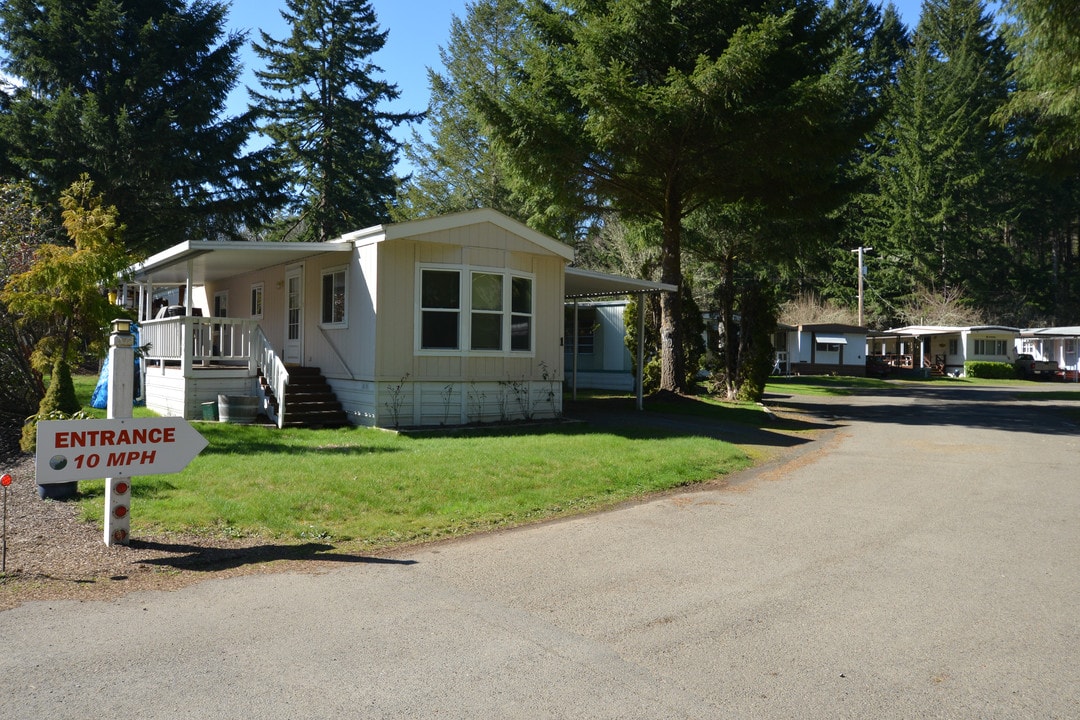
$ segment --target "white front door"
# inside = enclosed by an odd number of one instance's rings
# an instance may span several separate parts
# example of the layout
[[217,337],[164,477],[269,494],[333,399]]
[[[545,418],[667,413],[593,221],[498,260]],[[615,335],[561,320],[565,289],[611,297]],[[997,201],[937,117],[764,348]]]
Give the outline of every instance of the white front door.
[[290,364],[302,364],[303,360],[303,267],[286,270],[285,281],[286,296],[285,311],[285,326],[283,356],[284,362]]

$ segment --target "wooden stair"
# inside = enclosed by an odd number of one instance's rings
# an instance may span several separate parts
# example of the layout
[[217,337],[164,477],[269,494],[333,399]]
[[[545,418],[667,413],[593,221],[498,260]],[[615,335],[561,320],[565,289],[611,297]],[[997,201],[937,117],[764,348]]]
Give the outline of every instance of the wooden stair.
[[[296,427],[319,428],[342,427],[351,424],[342,406],[318,367],[288,366],[289,380],[285,392],[285,421],[281,427]],[[268,403],[273,409],[276,416],[280,411],[280,403],[260,371],[259,380]]]

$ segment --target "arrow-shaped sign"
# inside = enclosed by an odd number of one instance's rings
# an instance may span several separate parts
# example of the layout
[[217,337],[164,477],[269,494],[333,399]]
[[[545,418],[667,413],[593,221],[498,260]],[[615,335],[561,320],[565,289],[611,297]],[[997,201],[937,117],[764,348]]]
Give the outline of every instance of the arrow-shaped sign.
[[177,473],[183,470],[209,443],[181,417],[158,417],[97,420],[41,421],[37,427],[36,473],[38,485],[98,478]]

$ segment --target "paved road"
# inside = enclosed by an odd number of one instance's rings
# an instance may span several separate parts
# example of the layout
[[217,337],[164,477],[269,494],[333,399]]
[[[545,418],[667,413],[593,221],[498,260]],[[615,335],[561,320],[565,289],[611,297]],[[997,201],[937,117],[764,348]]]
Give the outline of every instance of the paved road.
[[319,576],[280,574],[207,582],[178,592],[141,594],[108,603],[36,603],[0,614],[0,718],[832,718],[1080,718],[1080,483],[1077,424],[1054,412],[1069,403],[999,390],[957,391],[924,390],[903,397],[779,398],[779,402],[835,426],[824,439],[783,466],[741,476],[731,486],[677,495],[599,515],[420,549],[394,563],[357,563]]

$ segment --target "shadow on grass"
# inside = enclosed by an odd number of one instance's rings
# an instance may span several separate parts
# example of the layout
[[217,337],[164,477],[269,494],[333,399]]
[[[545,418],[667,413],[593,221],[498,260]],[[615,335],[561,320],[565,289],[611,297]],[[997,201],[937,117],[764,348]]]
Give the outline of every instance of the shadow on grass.
[[274,436],[272,429],[265,439],[253,442],[232,440],[226,441],[214,439],[199,455],[253,455],[263,453],[278,455],[307,455],[314,452],[325,454],[360,457],[380,453],[400,452],[399,448],[341,445],[313,446],[298,444],[292,445]]
[[832,424],[776,417],[755,406],[722,404],[689,397],[670,400],[645,400],[644,410],[637,410],[633,397],[604,395],[571,401],[565,399],[563,417],[555,420],[483,424],[447,427],[406,429],[401,432],[414,439],[458,437],[515,437],[558,434],[567,435],[612,434],[635,440],[659,440],[677,437],[706,437],[736,444],[775,447],[795,447],[810,442],[812,438],[797,434],[836,427]]
[[[733,443],[777,447],[796,447],[812,440],[798,434],[835,427],[826,423],[797,420],[769,415],[757,406],[719,403],[696,398],[646,399],[644,411],[637,411],[634,398],[624,395],[605,395],[564,402],[563,417],[558,419],[433,427],[401,428],[397,430],[404,437],[417,441],[453,437],[517,437],[533,435],[552,435],[614,434],[634,440],[668,439],[675,437],[707,437]],[[401,452],[403,447],[364,444],[360,428],[343,429],[342,436],[317,445],[302,441],[304,430],[290,431],[293,435],[283,435],[280,430],[236,425],[220,429],[214,426],[205,434],[210,443],[201,455],[306,455],[312,453],[329,453],[360,458],[374,453]],[[143,486],[149,498],[155,491],[152,487]]]
[[163,552],[169,554],[163,557],[140,560],[142,564],[162,566],[185,570],[213,572],[249,565],[279,561],[323,561],[347,563],[405,565],[417,564],[415,560],[401,560],[343,553],[330,552],[335,546],[323,543],[286,544],[280,545],[269,544],[246,547],[219,547],[198,545],[187,543],[168,543],[133,539],[130,543],[131,548]]
[[645,401],[643,410],[638,410],[633,398],[599,398],[565,402],[566,417],[578,419],[588,424],[594,431],[613,432],[625,437],[648,439],[678,436],[707,437],[741,445],[790,448],[811,442],[810,431],[831,429],[836,426],[830,423],[774,416],[755,406],[717,403],[694,398],[685,398]]

